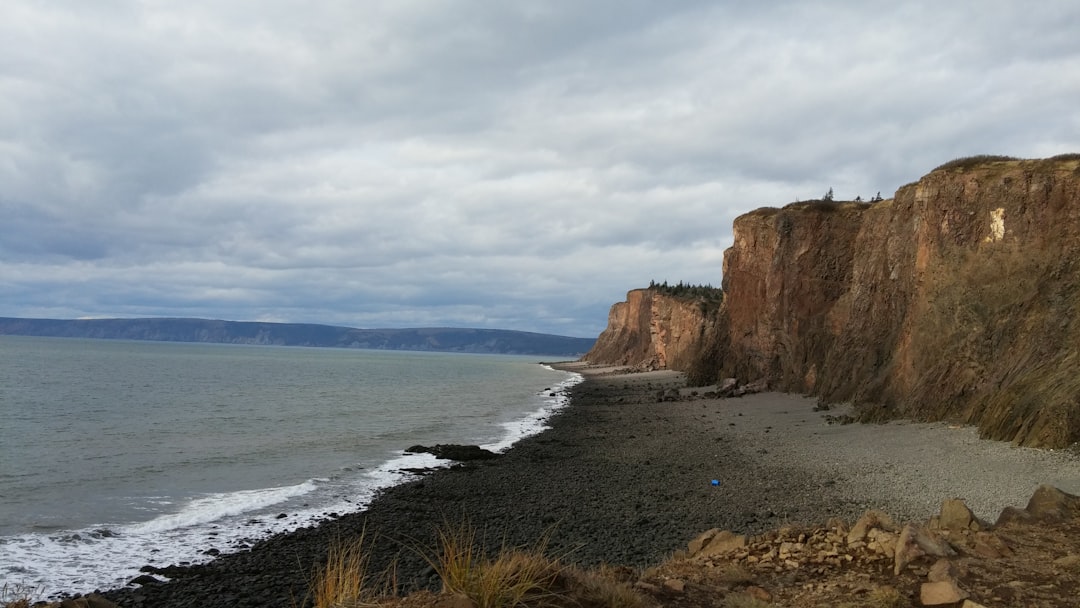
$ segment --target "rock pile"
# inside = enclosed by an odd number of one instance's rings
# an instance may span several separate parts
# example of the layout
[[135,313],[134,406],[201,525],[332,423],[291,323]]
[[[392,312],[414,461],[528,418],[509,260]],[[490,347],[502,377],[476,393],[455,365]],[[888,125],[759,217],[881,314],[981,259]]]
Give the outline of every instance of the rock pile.
[[[869,510],[849,527],[843,519],[830,519],[825,525],[811,528],[788,526],[750,538],[719,529],[705,531],[689,542],[684,560],[690,567],[683,571],[723,571],[729,580],[732,569],[744,573],[745,592],[753,596],[773,595],[784,585],[797,585],[811,592],[880,588],[891,576],[890,593],[898,593],[891,585],[909,587],[920,606],[983,607],[972,598],[984,601],[994,600],[993,605],[1011,605],[1011,592],[1034,583],[1022,581],[986,581],[974,575],[976,570],[985,575],[984,563],[1005,561],[1015,555],[1010,543],[1018,527],[1067,521],[1080,521],[1080,498],[1063,492],[1051,486],[1039,486],[1025,509],[1007,507],[993,526],[977,518],[960,498],[943,501],[939,514],[925,522],[900,524],[883,511]],[[1052,567],[1080,569],[1080,555],[1068,554],[1052,561]],[[667,583],[676,576],[662,576],[653,586],[671,593],[675,586]],[[772,581],[772,593],[757,586],[764,580]],[[870,587],[863,582],[874,576],[880,584]],[[846,579],[837,574],[860,572]]]

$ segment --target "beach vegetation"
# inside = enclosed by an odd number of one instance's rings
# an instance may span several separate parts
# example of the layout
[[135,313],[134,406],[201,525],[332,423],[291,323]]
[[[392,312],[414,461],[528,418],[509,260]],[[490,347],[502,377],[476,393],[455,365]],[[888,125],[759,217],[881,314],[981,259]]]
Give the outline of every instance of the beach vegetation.
[[358,537],[351,539],[338,539],[331,543],[326,562],[316,570],[309,588],[309,602],[315,608],[357,608],[376,605],[379,599],[393,594],[396,584],[393,565],[380,576],[372,577],[369,572],[370,543],[366,542],[366,533],[362,532]]
[[0,607],[5,608],[29,608],[36,603],[42,592],[41,588],[30,585],[18,583],[4,583],[0,589]]
[[911,602],[900,592],[894,587],[887,585],[872,589],[865,598],[859,601],[842,603],[837,608],[907,608],[911,606]]
[[454,525],[445,525],[438,533],[438,553],[432,556],[421,553],[436,572],[441,582],[443,595],[467,598],[470,604],[476,608],[558,607],[604,606],[614,608],[644,608],[650,604],[619,575],[620,569],[601,566],[590,570],[564,563],[560,558],[547,555],[548,535],[544,535],[530,547],[515,547],[504,545],[492,554],[488,553],[479,541],[477,530],[467,522]]
[[546,537],[541,538],[535,547],[524,549],[503,546],[495,557],[487,557],[477,539],[476,529],[470,523],[464,522],[454,526],[444,526],[438,533],[439,555],[426,557],[441,581],[443,594],[466,596],[477,608],[509,608],[542,602],[553,597],[555,584],[562,573],[559,561],[545,557]]

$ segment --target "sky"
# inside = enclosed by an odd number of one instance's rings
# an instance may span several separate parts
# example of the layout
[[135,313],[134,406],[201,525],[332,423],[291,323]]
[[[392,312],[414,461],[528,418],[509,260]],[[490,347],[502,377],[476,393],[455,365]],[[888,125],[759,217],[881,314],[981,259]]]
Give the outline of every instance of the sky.
[[820,197],[831,187],[837,199],[884,197],[950,159],[977,154],[1041,157],[1080,150],[1080,6],[1075,0],[713,2],[448,0],[184,0],[5,0],[0,8],[0,316],[59,318],[160,316],[319,323],[357,327],[483,327],[594,337],[605,327],[610,306],[650,280],[721,285],[723,250],[732,244],[732,219],[753,209]]

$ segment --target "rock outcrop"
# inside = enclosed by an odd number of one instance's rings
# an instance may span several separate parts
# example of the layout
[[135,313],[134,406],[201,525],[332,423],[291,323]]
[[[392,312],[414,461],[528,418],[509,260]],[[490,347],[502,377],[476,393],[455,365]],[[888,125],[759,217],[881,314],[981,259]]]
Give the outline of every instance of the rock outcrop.
[[[723,275],[724,302],[717,314],[696,331],[688,315],[667,326],[659,305],[640,292],[612,310],[609,327],[586,360],[633,364],[650,354],[667,367],[686,371],[698,385],[726,378],[764,382],[772,389],[816,395],[827,402],[853,401],[865,419],[908,418],[977,424],[983,436],[1035,447],[1064,447],[1080,439],[1080,222],[1080,154],[1044,160],[978,159],[949,163],[897,191],[893,198],[872,204],[822,201],[759,209],[734,220],[734,245],[725,253]],[[676,342],[661,340],[666,331],[695,339]],[[620,360],[612,343],[625,346]],[[614,341],[612,335],[637,337]]]
[[703,345],[703,336],[712,328],[720,304],[697,298],[687,298],[661,293],[655,289],[636,289],[627,293],[626,301],[613,305],[610,311],[608,325],[591,350],[583,357],[584,361],[624,365],[644,369],[686,369],[697,356]]
[[[636,587],[659,596],[672,595],[671,589],[680,588],[681,605],[708,605],[702,599],[745,594],[773,598],[777,605],[802,606],[872,605],[885,606],[920,606],[1070,606],[1075,605],[1075,587],[1080,569],[1073,539],[1080,499],[1051,486],[1040,486],[1023,511],[1027,516],[980,529],[961,498],[944,501],[939,514],[926,522],[908,522],[900,528],[888,514],[874,510],[866,512],[850,529],[843,519],[834,518],[824,525],[807,527],[790,525],[749,538],[713,528],[693,539],[684,552],[648,572]],[[1009,507],[1003,515],[1020,509]],[[963,526],[957,518],[970,520]],[[1054,516],[1045,519],[1048,509]],[[848,601],[862,596],[862,601]]]

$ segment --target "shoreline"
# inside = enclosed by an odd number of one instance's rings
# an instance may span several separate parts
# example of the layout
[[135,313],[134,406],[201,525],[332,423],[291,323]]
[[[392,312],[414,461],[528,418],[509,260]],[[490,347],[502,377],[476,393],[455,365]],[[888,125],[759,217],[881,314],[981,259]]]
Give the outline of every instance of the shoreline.
[[679,401],[657,402],[657,392],[684,384],[677,372],[616,373],[619,368],[595,368],[576,362],[553,366],[585,375],[585,381],[569,389],[570,403],[553,414],[545,431],[522,440],[495,460],[456,465],[380,492],[364,510],[271,538],[242,553],[226,555],[204,565],[161,569],[170,583],[104,592],[121,606],[292,606],[301,604],[312,571],[335,539],[359,535],[364,529],[373,540],[371,572],[379,572],[395,558],[402,591],[436,584],[434,573],[417,551],[434,551],[436,529],[468,520],[486,546],[534,545],[546,535],[548,552],[585,567],[603,563],[641,568],[659,563],[703,530],[715,527],[753,535],[786,524],[817,523],[834,516],[853,519],[869,508],[881,508],[902,519],[928,518],[945,498],[964,497],[979,517],[996,517],[995,506],[1022,505],[1038,483],[1053,483],[1068,492],[1080,492],[1080,460],[1071,454],[1017,448],[974,438],[972,429],[910,423],[827,425],[823,419],[837,410],[814,412],[815,400],[772,392],[733,399],[701,399],[685,388]]

